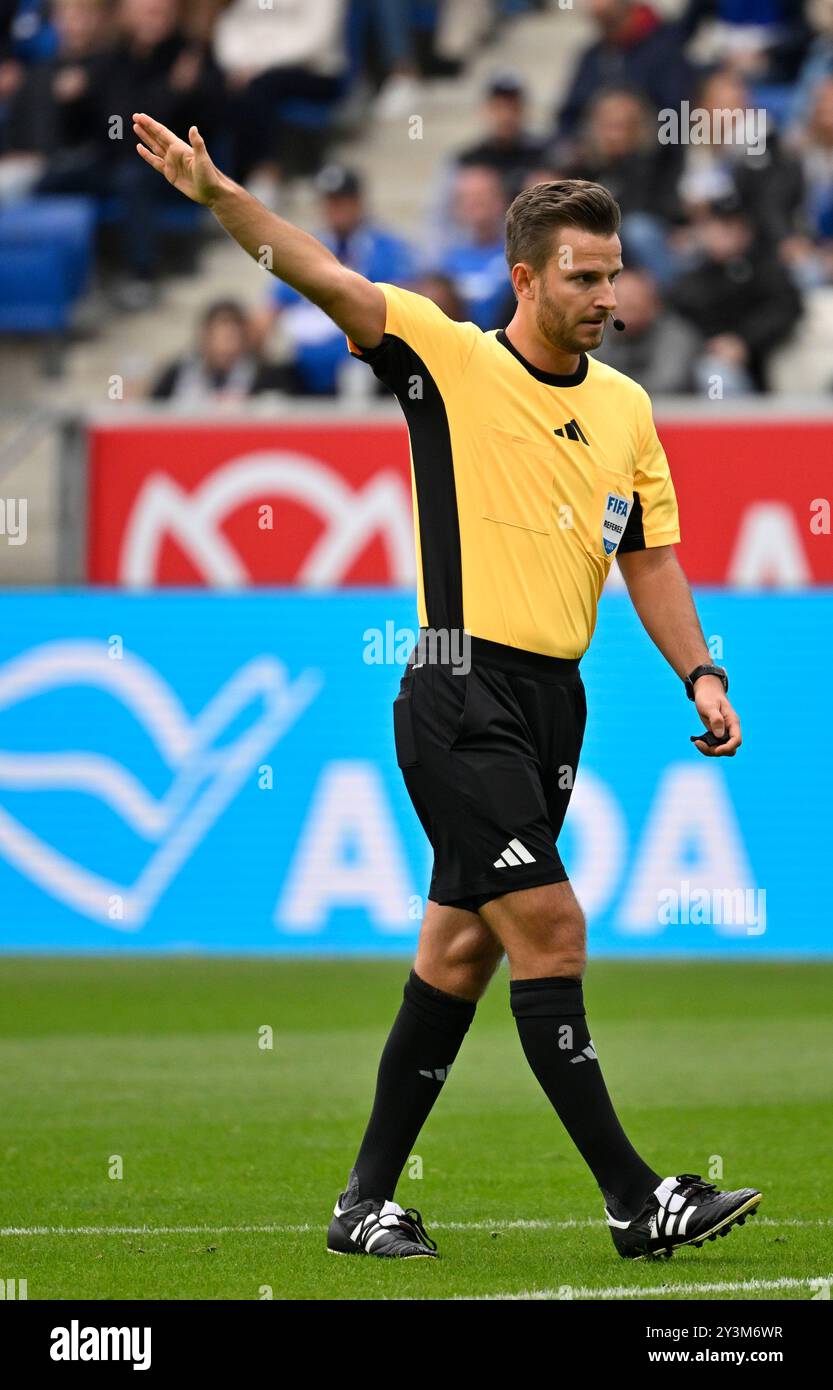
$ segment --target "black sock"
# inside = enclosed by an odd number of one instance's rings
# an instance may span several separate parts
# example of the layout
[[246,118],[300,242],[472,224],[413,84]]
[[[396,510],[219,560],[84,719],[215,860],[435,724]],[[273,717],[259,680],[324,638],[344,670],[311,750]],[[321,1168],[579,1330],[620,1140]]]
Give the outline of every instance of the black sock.
[[604,1193],[617,1203],[616,1219],[627,1219],[637,1214],[661,1179],[638,1155],[620,1125],[608,1094],[586,1023],[581,980],[568,978],[545,978],[510,981],[510,1000],[524,1052],[535,1075]]
[[345,1206],[367,1197],[392,1199],[401,1172],[456,1057],[476,1011],[476,1004],[431,987],[412,970],[404,988],[403,1002],[380,1059],[373,1109],[345,1195]]

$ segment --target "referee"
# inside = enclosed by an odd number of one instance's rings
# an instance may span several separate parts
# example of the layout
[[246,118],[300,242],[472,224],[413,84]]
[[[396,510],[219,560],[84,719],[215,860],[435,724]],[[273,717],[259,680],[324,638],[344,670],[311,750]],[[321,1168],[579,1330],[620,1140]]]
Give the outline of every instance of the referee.
[[509,959],[511,1006],[528,1063],[600,1187],[615,1248],[625,1258],[653,1257],[724,1234],[754,1210],[762,1195],[752,1187],[723,1193],[692,1172],[664,1177],[632,1147],[614,1112],[586,1020],[582,983],[586,960],[584,919],[556,847],[580,757],[587,708],[578,665],[592,638],[600,595],[615,555],[642,624],[693,698],[706,732],[695,745],[705,757],[733,757],[742,742],[739,720],[727,698],[728,678],[711,661],[686,579],[674,554],[680,528],[673,485],[645,390],[592,356],[616,307],[614,283],[622,267],[618,206],[604,186],[576,179],[539,184],[519,194],[506,215],[506,249],[518,309],[504,332],[453,322],[423,296],[368,280],[346,268],[313,237],[274,215],[215,167],[195,126],[186,143],[144,113],[133,117],[139,155],[184,194],[207,206],[248,253],[329,314],[347,336],[351,351],[394,391],[406,417],[411,443],[420,633],[393,706],[397,761],[434,853],[434,866],[415,964],[380,1062],[373,1109],[359,1152],[329,1227],[328,1250],[387,1258],[437,1256],[419,1213],[393,1200],[399,1176],[462,1044],[483,993],[504,953]]

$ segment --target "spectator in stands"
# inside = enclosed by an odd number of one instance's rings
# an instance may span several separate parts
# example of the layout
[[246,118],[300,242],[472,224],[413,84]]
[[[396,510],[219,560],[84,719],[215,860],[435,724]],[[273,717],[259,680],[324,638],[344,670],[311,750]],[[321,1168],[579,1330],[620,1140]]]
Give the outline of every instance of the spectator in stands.
[[816,85],[807,124],[794,134],[793,143],[803,170],[805,188],[803,207],[805,231],[781,243],[782,258],[789,264],[798,283],[805,289],[833,282],[833,74]]
[[407,117],[417,109],[415,103],[421,98],[422,90],[414,43],[413,22],[413,6],[409,0],[365,0],[366,19],[372,26],[383,70],[383,80],[374,103],[374,114],[384,119]]
[[410,287],[414,292],[422,295],[437,305],[453,321],[463,323],[466,319],[466,306],[458,291],[454,282],[450,277],[439,271],[426,271]]
[[27,69],[24,80],[11,105],[7,127],[7,162],[29,161],[30,183],[40,176],[47,187],[52,177],[86,169],[90,162],[97,165],[100,136],[99,75],[111,34],[109,23],[111,8],[102,0],[55,0],[53,20],[57,35],[57,49],[53,56]]
[[116,38],[114,46],[101,55],[86,83],[95,101],[94,142],[81,144],[68,158],[60,157],[49,164],[35,191],[48,194],[72,193],[113,200],[113,214],[118,220],[121,251],[127,277],[120,281],[114,293],[120,308],[128,310],[147,308],[155,301],[160,259],[160,217],[165,208],[178,208],[177,194],[147,166],[136,160],[132,132],[132,113],[148,109],[164,124],[181,131],[194,123],[210,135],[222,114],[221,83],[209,57],[179,27],[179,0],[119,0],[116,11]]
[[211,43],[214,30],[220,13],[227,7],[229,0],[181,0],[181,22],[183,29],[188,35],[207,45]]
[[[763,86],[785,86],[794,82],[810,38],[810,30],[804,15],[804,0],[689,0],[680,25],[682,37],[687,41],[700,35],[698,58],[726,63],[750,82]],[[706,35],[701,32],[706,27],[710,30]]]
[[682,173],[676,190],[688,215],[717,200],[734,197],[743,202],[760,233],[775,245],[799,230],[803,183],[801,167],[793,155],[783,149],[765,111],[754,108],[747,86],[739,75],[725,67],[704,76],[696,95],[697,108],[709,113],[709,142],[685,144]]
[[734,198],[710,206],[694,223],[699,260],[669,288],[667,304],[701,334],[701,349],[694,371],[698,388],[714,395],[715,383],[723,397],[767,389],[766,365],[773,350],[787,339],[802,314],[801,298],[787,271],[771,247],[756,236],[755,225]]
[[57,45],[57,36],[50,18],[47,0],[0,0],[0,157],[9,151],[8,124],[15,100],[23,85],[29,67],[52,56]]
[[52,5],[49,0],[0,0],[0,63],[9,60],[15,61],[24,66],[42,61],[53,55],[57,46],[57,37],[52,20]]
[[347,60],[345,42],[346,0],[283,0],[282,5],[266,8],[256,0],[232,0],[217,22],[214,37],[214,54],[226,77],[232,96],[230,111],[232,143],[231,163],[235,177],[246,182],[265,204],[274,208],[279,201],[283,174],[279,135],[282,102],[301,99],[328,108],[340,95]]
[[820,81],[833,75],[833,0],[810,0],[807,9],[807,18],[815,35],[809,48],[792,92],[789,109],[789,127],[797,127],[804,123],[812,102],[815,88]]
[[457,167],[476,165],[493,168],[504,180],[506,195],[510,201],[521,189],[527,173],[545,163],[547,142],[527,128],[527,93],[521,74],[508,70],[495,73],[486,84],[482,109],[483,134],[476,142],[460,151],[453,161]]
[[[206,54],[203,47],[190,38],[180,24],[180,0],[119,0],[117,11],[118,33],[115,49],[103,68],[102,110],[111,116],[117,114],[124,117],[126,131],[131,131],[133,111],[153,109],[156,119],[174,129],[183,130],[195,123],[210,133],[221,126],[223,114],[222,86],[217,68]],[[110,146],[132,146],[132,136],[117,140],[108,136]],[[132,164],[135,150],[120,150]]]
[[264,392],[285,390],[287,383],[286,373],[279,367],[263,362],[254,350],[250,339],[247,314],[241,304],[233,300],[220,300],[209,306],[202,317],[195,351],[169,364],[160,375],[151,392],[151,398],[158,401],[171,401],[181,405],[198,406],[211,402],[235,403]]
[[504,219],[507,203],[502,178],[493,168],[472,165],[460,169],[456,175],[453,203],[453,242],[437,263],[437,268],[451,278],[466,306],[466,317],[485,330],[500,326],[499,316],[506,297],[509,279],[504,250]]
[[426,241],[431,245],[435,259],[445,251],[453,239],[452,230],[453,200],[457,174],[460,168],[474,165],[494,169],[504,182],[507,204],[521,190],[531,172],[540,169],[547,157],[547,142],[531,133],[526,126],[526,91],[520,74],[507,70],[492,75],[485,87],[481,111],[482,133],[474,143],[458,151],[441,166],[431,199],[427,222]]
[[592,355],[636,380],[652,395],[688,392],[694,390],[694,366],[700,342],[698,332],[675,313],[663,307],[656,281],[646,270],[625,270],[621,273],[616,282],[617,312],[627,326],[623,332],[607,331],[601,346]]
[[[401,284],[414,277],[415,259],[411,247],[401,238],[374,223],[369,216],[360,179],[354,170],[336,164],[325,166],[316,178],[323,227],[315,233],[342,263],[373,281]],[[267,304],[253,319],[255,340],[264,343],[277,318],[289,344],[298,393],[312,395],[331,395],[340,391],[340,376],[362,366],[350,356],[344,336],[326,314],[283,282],[275,281]],[[370,375],[364,370],[363,381]]]
[[683,52],[680,36],[675,26],[662,22],[651,6],[634,0],[587,0],[586,7],[599,35],[580,57],[566,95],[558,111],[556,123],[559,142],[566,146],[577,138],[580,122],[589,104],[603,88],[625,85],[641,90],[650,109],[678,108],[681,101],[691,93],[692,70]]
[[4,131],[9,105],[18,91],[24,79],[25,67],[17,52],[14,37],[14,24],[17,7],[17,0],[0,0],[0,153],[4,152],[5,144]]
[[[458,74],[475,51],[490,37],[494,37],[502,15],[509,17],[533,6],[525,0],[511,0],[507,3],[501,3],[497,0],[440,0],[437,7],[434,40],[434,52],[439,65],[437,69],[450,76]],[[540,9],[547,0],[534,0]]]
[[669,223],[679,215],[679,203],[674,189],[680,166],[680,146],[664,146],[658,143],[656,119],[638,93],[627,87],[603,91],[589,107],[584,120],[571,176],[598,181],[610,190],[622,209],[623,219],[621,234],[629,264],[648,267],[663,285],[676,273],[676,260],[668,244]]
[[673,180],[679,147],[658,144],[656,114],[650,111],[640,93],[629,87],[607,89],[598,95],[588,107],[581,131],[577,155],[577,177],[587,177],[604,182],[619,203],[624,215],[631,211],[651,211],[668,218],[677,212],[678,206],[672,190],[668,188],[669,176]]

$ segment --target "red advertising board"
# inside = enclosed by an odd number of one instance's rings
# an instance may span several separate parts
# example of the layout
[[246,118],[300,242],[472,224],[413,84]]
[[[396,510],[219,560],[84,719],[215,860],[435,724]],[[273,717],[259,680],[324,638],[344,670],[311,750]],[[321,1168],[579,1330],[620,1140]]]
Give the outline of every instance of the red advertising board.
[[[317,587],[381,583],[405,586],[414,580],[414,564],[407,434],[401,421],[378,419],[252,423],[146,423],[91,428],[88,575],[93,582],[133,586],[294,584]],[[661,419],[657,426],[669,458],[680,505],[683,541],[679,554],[692,582],[758,588],[833,583],[833,544],[823,508],[831,500],[833,421],[772,419],[716,421]]]
[[88,575],[92,581],[142,587],[157,584],[231,587],[269,583],[317,586],[412,582],[414,566],[407,434],[398,424],[321,423],[306,422],[275,425],[154,424],[92,429],[90,442]]
[[657,427],[670,464],[679,502],[682,540],[678,553],[692,583],[725,584],[743,588],[782,588],[833,583],[833,541],[824,511],[833,500],[833,420],[763,419],[751,421],[658,420]]

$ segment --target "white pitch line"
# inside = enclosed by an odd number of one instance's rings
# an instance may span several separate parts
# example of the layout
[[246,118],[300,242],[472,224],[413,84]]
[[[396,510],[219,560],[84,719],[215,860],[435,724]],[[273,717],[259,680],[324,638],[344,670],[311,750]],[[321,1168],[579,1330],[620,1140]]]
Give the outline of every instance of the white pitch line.
[[[60,1235],[140,1235],[144,1236],[188,1234],[212,1235],[229,1234],[255,1234],[274,1235],[319,1232],[326,1227],[326,1221],[318,1223],[216,1226],[200,1225],[158,1226],[81,1226],[77,1227],[55,1226],[12,1227],[0,1228],[0,1237]],[[605,1222],[598,1219],[555,1221],[518,1219],[470,1222],[432,1222],[432,1229],[456,1231],[552,1230],[604,1226]]]
[[[263,1224],[218,1226],[204,1225],[146,1226],[41,1226],[0,1228],[0,1237],[61,1236],[122,1236],[259,1234],[263,1235],[304,1234],[321,1231],[327,1222],[298,1224]],[[588,1218],[559,1221],[528,1219],[461,1222],[430,1222],[431,1229],[451,1231],[569,1230],[580,1228],[604,1228],[608,1224],[602,1219]],[[824,1227],[833,1225],[833,1218],[807,1219],[754,1217],[754,1227]]]
[[[673,1294],[689,1294],[770,1291],[811,1287],[817,1282],[833,1282],[833,1275],[824,1275],[811,1278],[782,1278],[774,1280],[759,1280],[670,1284],[655,1287],[619,1286],[605,1288],[575,1287],[565,1284],[561,1289],[569,1289],[572,1300],[606,1300],[630,1298],[645,1298],[653,1296],[667,1298]],[[455,1301],[490,1301],[547,1300],[562,1301],[563,1297],[560,1289],[551,1288],[471,1297],[460,1295],[455,1296]]]
[[0,1237],[27,1236],[139,1236],[249,1234],[260,1234],[269,1235],[321,1231],[326,1223],[294,1225],[239,1225],[229,1226],[185,1225],[152,1227],[146,1226],[82,1226],[76,1227],[54,1226],[17,1227],[0,1228]]

